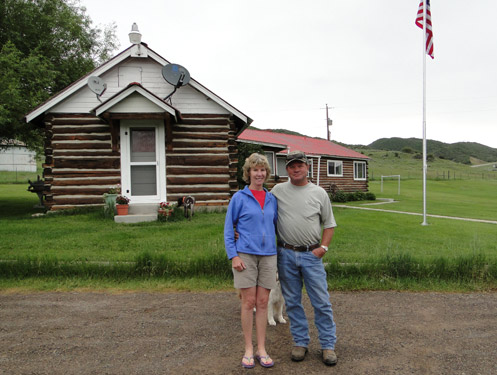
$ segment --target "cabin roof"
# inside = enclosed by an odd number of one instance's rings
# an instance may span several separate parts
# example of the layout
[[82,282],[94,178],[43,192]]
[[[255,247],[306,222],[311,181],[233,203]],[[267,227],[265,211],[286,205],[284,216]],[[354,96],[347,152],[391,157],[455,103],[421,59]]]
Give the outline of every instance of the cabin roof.
[[[167,60],[148,47],[144,42],[139,45],[132,45],[95,69],[82,77],[51,97],[46,101],[42,103],[29,112],[25,117],[26,122],[31,122],[46,113],[57,104],[87,85],[89,76],[100,76],[128,58],[132,57],[145,56],[163,65],[170,64]],[[253,120],[216,94],[211,91],[191,77],[189,85],[231,113],[245,125],[241,127],[240,132],[253,121]],[[140,53],[136,53],[139,46]]]

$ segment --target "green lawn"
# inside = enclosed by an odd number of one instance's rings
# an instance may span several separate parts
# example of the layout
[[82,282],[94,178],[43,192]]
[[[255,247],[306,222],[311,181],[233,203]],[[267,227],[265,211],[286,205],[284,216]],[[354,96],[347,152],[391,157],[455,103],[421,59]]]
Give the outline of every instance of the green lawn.
[[[161,254],[165,253],[174,258],[191,258],[206,252],[218,252],[224,249],[223,235],[224,213],[198,213],[192,222],[161,223],[157,222],[130,225],[120,224],[106,218],[98,211],[74,215],[51,215],[33,218],[31,214],[41,211],[32,207],[37,203],[36,195],[28,192],[21,185],[0,185],[0,259],[14,259],[20,256],[52,256],[62,260],[131,261],[140,253]],[[342,262],[353,262],[373,256],[385,255],[394,252],[408,252],[412,255],[431,258],[441,255],[449,257],[463,254],[482,253],[491,258],[497,257],[497,225],[433,218],[429,218],[429,226],[420,225],[422,218],[418,216],[335,208],[335,214],[338,225],[332,247],[334,255]],[[479,182],[477,191],[464,187],[464,183],[476,184],[474,181],[430,181],[430,213],[497,220],[495,202],[490,200],[497,184],[493,182]],[[391,194],[385,187],[383,195],[400,199],[400,203],[386,204],[378,207],[418,212],[422,212],[418,181],[402,181],[400,198]]]
[[[224,223],[224,214],[207,213],[196,215],[194,222],[183,221],[174,223],[163,223],[157,222],[129,225],[116,223],[110,219],[106,219],[100,211],[92,211],[87,213],[72,215],[48,215],[41,217],[31,217],[32,214],[42,210],[33,208],[37,201],[36,194],[30,193],[19,185],[0,185],[0,236],[2,240],[0,244],[0,259],[14,259],[20,256],[48,257],[56,257],[61,260],[128,261],[134,260],[137,254],[144,252],[154,254],[166,251],[172,257],[191,257],[206,250],[212,251],[224,249],[222,230]],[[195,233],[189,232],[193,225]]]
[[422,218],[417,216],[357,210],[342,208],[335,208],[334,211],[338,225],[332,245],[333,253],[340,262],[361,262],[389,255],[407,253],[414,257],[429,261],[443,256],[448,259],[476,254],[482,254],[490,259],[497,260],[497,225],[461,221],[435,218],[429,218],[427,226],[421,226]]
[[[40,278],[43,288],[51,289],[53,285],[75,285],[92,288],[101,273],[106,277],[101,285],[106,285],[108,278],[115,278],[117,284],[141,286],[154,284],[153,280],[141,279],[142,275],[168,276],[166,284],[157,281],[161,286],[156,288],[185,288],[188,279],[198,281],[196,286],[201,288],[224,287],[229,276],[229,263],[225,257],[223,237],[224,213],[197,213],[192,221],[143,223],[130,225],[120,224],[105,218],[99,209],[76,214],[59,214],[31,217],[41,209],[32,208],[37,202],[37,196],[26,191],[26,186],[13,184],[0,184],[0,256],[2,271],[6,275],[17,275],[17,280],[10,277],[0,282],[0,289],[26,285],[28,279],[43,272],[43,266],[51,270],[45,273],[49,279]],[[497,261],[497,225],[436,218],[429,218],[429,226],[421,226],[422,217],[416,216],[335,207],[334,211],[338,225],[326,261],[338,264],[384,264],[390,260],[401,264],[406,258],[411,268],[413,263],[434,264],[449,262],[452,270],[466,267],[466,274],[481,273],[474,270],[474,261],[489,264],[491,272],[496,273]],[[491,219],[495,220],[495,181],[430,181],[429,213]],[[401,196],[396,197],[396,185],[385,187],[382,196],[399,198],[400,202],[383,206],[389,209],[397,208],[421,213],[419,181],[402,181]],[[389,284],[378,284],[384,278],[371,269],[371,275],[358,281],[348,276],[331,277],[331,287],[344,289],[365,288],[407,288],[400,279],[391,279]],[[418,288],[435,288],[441,283],[422,279],[423,286]],[[104,271],[100,262],[118,262],[115,268]],[[19,270],[8,261],[17,259],[25,263]],[[377,182],[371,182],[373,192],[380,187]],[[81,282],[74,275],[86,275]],[[131,270],[127,262],[138,265]]]
[[[427,180],[426,188],[427,206],[427,213],[448,216],[455,216],[491,220],[497,220],[497,180]],[[423,186],[421,180],[400,180],[400,195],[398,195],[398,180],[383,180],[383,192],[381,192],[381,181],[371,181],[368,188],[379,198],[393,198],[398,202],[375,207],[392,210],[423,213]]]

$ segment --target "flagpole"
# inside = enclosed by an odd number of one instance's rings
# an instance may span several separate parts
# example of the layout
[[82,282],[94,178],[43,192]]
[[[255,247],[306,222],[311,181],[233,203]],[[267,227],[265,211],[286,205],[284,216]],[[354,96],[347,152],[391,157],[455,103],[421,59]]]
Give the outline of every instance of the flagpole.
[[427,173],[426,138],[426,51],[426,41],[427,37],[426,30],[427,24],[426,20],[427,8],[426,0],[423,0],[423,60],[423,220],[422,225],[428,225],[426,218],[426,177]]

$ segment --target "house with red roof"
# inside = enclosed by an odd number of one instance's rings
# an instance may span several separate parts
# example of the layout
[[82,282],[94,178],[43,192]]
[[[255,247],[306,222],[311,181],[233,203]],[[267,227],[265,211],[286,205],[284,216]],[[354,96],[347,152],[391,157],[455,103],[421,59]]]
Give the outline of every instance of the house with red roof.
[[288,152],[297,150],[305,152],[309,159],[310,163],[309,179],[316,184],[328,191],[337,188],[345,192],[368,191],[368,157],[360,153],[324,139],[276,132],[268,130],[259,130],[247,128],[237,138],[238,142],[250,143],[262,146],[272,168],[272,177],[269,182],[270,187],[276,183],[286,181],[287,177],[285,165],[285,157]]

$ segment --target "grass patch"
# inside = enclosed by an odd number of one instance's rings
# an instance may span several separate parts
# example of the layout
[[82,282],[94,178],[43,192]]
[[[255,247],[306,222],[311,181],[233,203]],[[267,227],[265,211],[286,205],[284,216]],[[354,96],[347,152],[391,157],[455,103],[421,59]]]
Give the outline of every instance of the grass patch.
[[[497,220],[497,198],[495,194],[497,190],[497,180],[428,180],[426,189],[427,193],[427,213],[431,214],[491,220]],[[375,207],[390,210],[423,213],[423,193],[422,180],[401,180],[400,195],[398,195],[397,180],[384,180],[382,193],[380,181],[371,181],[368,188],[379,198],[394,198],[397,202]],[[359,205],[363,203],[352,202],[349,205]]]
[[[96,290],[208,290],[232,288],[230,263],[225,256],[223,234],[225,213],[197,213],[192,221],[158,222],[135,224],[118,224],[104,217],[102,209],[86,209],[39,217],[31,217],[38,198],[20,185],[0,185],[0,290],[62,290],[87,289]],[[389,213],[335,208],[334,212],[338,225],[329,253],[325,259],[328,265],[330,287],[339,290],[482,290],[495,289],[497,284],[497,246],[495,225],[434,218],[429,220],[430,226],[421,226],[421,217]],[[481,196],[461,185],[452,185],[454,193],[445,185],[446,194],[434,195],[436,205],[442,207],[446,205],[463,216],[466,209],[471,216],[483,212],[490,217],[489,202],[495,199],[493,182],[481,182]],[[415,201],[414,194],[402,180],[403,199]],[[474,207],[470,210],[460,203],[468,199]],[[445,199],[451,195],[456,202]]]

